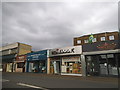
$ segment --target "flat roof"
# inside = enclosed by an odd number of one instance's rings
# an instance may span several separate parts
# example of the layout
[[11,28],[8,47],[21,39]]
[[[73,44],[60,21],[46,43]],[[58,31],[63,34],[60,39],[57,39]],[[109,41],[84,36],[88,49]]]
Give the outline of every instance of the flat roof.
[[85,35],[77,36],[79,37],[73,37],[75,38],[86,37],[92,35],[90,34],[95,35],[96,35],[108,33],[118,33],[118,31],[113,31],[115,32],[112,31],[110,32],[105,32],[97,33],[93,33]]

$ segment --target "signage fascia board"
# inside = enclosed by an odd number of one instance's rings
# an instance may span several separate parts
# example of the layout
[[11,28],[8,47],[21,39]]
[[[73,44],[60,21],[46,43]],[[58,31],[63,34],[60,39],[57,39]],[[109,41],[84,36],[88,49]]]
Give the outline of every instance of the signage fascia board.
[[26,55],[21,55],[16,57],[16,61],[19,61],[26,60]]
[[33,61],[42,60],[46,60],[47,58],[47,50],[43,50],[41,51],[34,52],[32,53],[28,53],[27,56],[27,61]]
[[72,55],[78,55],[82,54],[82,46],[80,45],[81,46],[76,46],[66,47],[53,49],[49,50],[49,57],[58,56]]

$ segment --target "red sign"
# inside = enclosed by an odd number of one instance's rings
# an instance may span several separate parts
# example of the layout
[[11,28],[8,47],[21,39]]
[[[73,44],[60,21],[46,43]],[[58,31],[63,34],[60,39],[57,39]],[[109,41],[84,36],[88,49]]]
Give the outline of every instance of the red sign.
[[116,45],[115,43],[110,43],[112,44],[108,43],[103,43],[105,44],[99,45],[96,47],[101,50],[106,50],[115,49]]
[[26,60],[26,55],[20,55],[22,56],[18,56],[17,55],[16,60]]

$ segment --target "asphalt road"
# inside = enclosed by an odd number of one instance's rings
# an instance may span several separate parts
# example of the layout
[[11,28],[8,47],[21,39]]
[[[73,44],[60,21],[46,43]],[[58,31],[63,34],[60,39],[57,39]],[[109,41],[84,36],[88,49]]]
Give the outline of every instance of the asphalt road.
[[52,88],[118,88],[118,79],[116,78],[104,77],[106,78],[102,77],[84,77],[76,76],[78,77],[68,76],[52,75],[41,74],[37,73],[2,73],[2,80],[0,82],[2,81],[2,88],[30,88],[46,90],[50,90]]

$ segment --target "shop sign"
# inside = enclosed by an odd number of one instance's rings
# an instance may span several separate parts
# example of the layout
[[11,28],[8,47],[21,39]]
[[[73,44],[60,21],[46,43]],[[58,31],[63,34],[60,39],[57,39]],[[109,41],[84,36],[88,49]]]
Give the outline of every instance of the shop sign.
[[58,54],[71,53],[75,53],[74,49],[75,50],[74,48],[71,49],[56,49],[56,51],[52,51],[53,56],[54,55]]
[[97,47],[98,49],[103,50],[115,49],[116,45],[115,43],[105,43],[101,45],[98,45]]
[[21,55],[23,56],[18,56],[17,55],[16,60],[26,60],[26,55]]
[[47,58],[47,50],[43,50],[45,51],[40,51],[32,53],[27,54],[27,59],[28,61],[41,60],[46,60]]
[[116,41],[112,41],[98,42],[90,44],[85,44],[82,46],[83,52],[87,52],[96,51],[108,50],[112,50],[119,49],[120,48],[119,45],[120,47],[119,42],[118,40],[114,40]]
[[50,50],[49,52],[49,56],[53,56],[66,55],[79,54],[83,53],[82,52],[82,47],[80,46],[73,46],[73,47],[59,48]]

